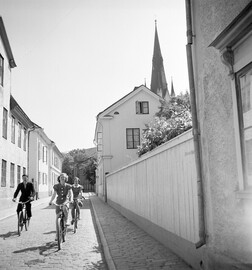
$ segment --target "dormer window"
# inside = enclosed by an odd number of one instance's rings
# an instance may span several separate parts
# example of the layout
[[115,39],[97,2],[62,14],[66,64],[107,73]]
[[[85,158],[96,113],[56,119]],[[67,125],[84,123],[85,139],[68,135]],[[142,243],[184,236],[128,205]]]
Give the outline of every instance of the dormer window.
[[136,114],[149,114],[149,102],[147,101],[136,101]]

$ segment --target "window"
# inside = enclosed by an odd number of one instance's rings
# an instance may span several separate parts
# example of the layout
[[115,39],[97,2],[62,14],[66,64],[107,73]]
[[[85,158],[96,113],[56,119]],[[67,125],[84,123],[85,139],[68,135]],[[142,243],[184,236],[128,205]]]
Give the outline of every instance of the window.
[[149,102],[145,101],[140,101],[142,102],[137,101],[136,104],[136,114],[149,114]]
[[26,151],[26,147],[27,137],[27,131],[24,127],[24,132],[23,145],[23,150]]
[[38,183],[40,186],[41,182],[41,172],[38,172]]
[[102,152],[102,132],[98,132],[97,135],[97,150],[98,152]]
[[3,81],[4,73],[4,57],[3,59],[2,55],[0,55],[0,83],[3,87],[3,82],[4,80]]
[[3,122],[2,133],[2,137],[6,139],[7,139],[7,131],[8,117],[8,113],[7,109],[3,108]]
[[11,164],[10,169],[10,187],[13,188],[14,187],[15,179],[15,166],[12,162]]
[[43,162],[47,163],[47,147],[45,146],[43,146]]
[[126,131],[126,135],[127,149],[137,149],[137,146],[141,145],[140,144],[140,129],[138,128],[127,128]]
[[6,187],[6,176],[7,162],[4,160],[2,160],[1,176],[1,187]]
[[41,158],[41,143],[42,142],[38,141],[38,160],[42,159]]
[[239,119],[240,127],[241,145],[242,151],[243,167],[245,182],[245,187],[252,187],[252,105],[252,63],[251,63],[245,67],[240,71],[236,74],[237,88],[237,98]]
[[21,180],[21,166],[18,165],[17,168],[17,184],[19,184]]
[[21,123],[18,123],[18,147],[22,148],[21,147],[21,137],[22,127]]
[[[235,144],[237,155],[237,167],[239,190],[237,194],[239,198],[244,198],[244,189],[248,189],[252,190],[252,107],[252,92],[252,56],[251,52],[252,42],[251,16],[252,12],[252,3],[249,3],[240,13],[215,39],[210,45],[219,50],[222,62],[228,67],[230,76],[232,95],[234,107],[233,106],[234,120]],[[252,193],[251,193],[250,197],[252,198]]]
[[15,144],[15,117],[12,116],[11,129],[11,142]]
[[59,160],[57,156],[54,156],[54,166],[59,169]]
[[23,167],[23,174],[26,174],[26,169],[27,168]]

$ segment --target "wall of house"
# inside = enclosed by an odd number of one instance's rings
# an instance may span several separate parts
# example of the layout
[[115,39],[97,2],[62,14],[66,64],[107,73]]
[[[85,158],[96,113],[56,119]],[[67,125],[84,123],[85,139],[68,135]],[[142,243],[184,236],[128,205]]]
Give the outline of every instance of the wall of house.
[[196,250],[195,244],[200,240],[199,233],[199,212],[197,188],[197,180],[192,133],[190,130],[144,155],[136,161],[112,173],[107,176],[107,199],[110,204],[176,253],[196,269],[199,269],[201,257],[201,250]]
[[[110,170],[105,169],[106,172],[110,172],[115,170],[119,168],[124,165],[128,164],[138,158],[137,149],[127,149],[126,142],[126,128],[140,128],[140,134],[145,127],[146,129],[145,124],[149,123],[151,119],[153,119],[154,114],[158,111],[159,101],[150,95],[143,91],[141,91],[123,104],[117,109],[114,109],[110,114],[114,117],[110,120],[103,120],[104,148],[104,155],[112,155],[112,158],[110,160]],[[149,101],[149,114],[136,114],[136,101]],[[113,114],[117,111],[120,114]]]
[[239,188],[237,156],[234,124],[236,120],[234,114],[234,106],[232,96],[231,81],[228,68],[221,62],[220,53],[214,48],[209,46],[212,42],[224,29],[241,11],[250,1],[243,0],[241,1],[230,0],[226,1],[209,0],[192,0],[193,8],[193,43],[194,67],[201,138],[203,170],[203,179],[206,221],[207,247],[204,262],[206,269],[232,269],[224,267],[230,263],[229,258],[235,259],[240,262],[251,262],[252,240],[251,219],[245,215],[244,201],[237,199],[236,194]]
[[[5,187],[0,186],[0,209],[8,207],[13,206],[13,202],[11,202],[14,193],[17,186],[17,165],[21,166],[21,174],[22,176],[23,168],[27,168],[27,151],[23,151],[23,136],[22,139],[22,148],[17,147],[17,129],[18,131],[17,120],[16,124],[15,145],[11,141],[11,119],[10,104],[11,82],[11,70],[9,66],[9,62],[1,39],[0,40],[0,53],[4,59],[4,84],[2,87],[0,84],[0,180],[3,172],[1,171],[2,165],[2,159],[7,160],[6,183]],[[3,121],[3,108],[7,108],[8,113],[7,139],[2,137]],[[14,179],[14,187],[10,187],[10,163],[12,163],[15,165],[14,169],[15,174]]]

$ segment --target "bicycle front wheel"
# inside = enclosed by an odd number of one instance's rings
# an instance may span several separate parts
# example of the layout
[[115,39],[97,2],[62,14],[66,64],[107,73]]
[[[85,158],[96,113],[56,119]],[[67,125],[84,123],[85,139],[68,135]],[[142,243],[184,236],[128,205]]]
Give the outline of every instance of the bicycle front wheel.
[[23,214],[21,210],[18,214],[18,234],[20,237],[21,233],[23,226]]
[[62,234],[61,222],[61,218],[57,218],[56,225],[56,232],[57,236],[58,250],[62,249],[61,248]]
[[24,220],[25,230],[27,231],[28,230],[29,222],[27,214],[27,211],[25,211],[25,216]]
[[62,236],[61,234],[62,238],[62,242],[65,242],[66,230],[66,226],[63,218],[62,218],[60,223],[61,225],[61,230]]
[[76,233],[78,218],[77,214],[77,210],[75,207],[74,212],[74,218],[75,216],[74,221],[74,233]]

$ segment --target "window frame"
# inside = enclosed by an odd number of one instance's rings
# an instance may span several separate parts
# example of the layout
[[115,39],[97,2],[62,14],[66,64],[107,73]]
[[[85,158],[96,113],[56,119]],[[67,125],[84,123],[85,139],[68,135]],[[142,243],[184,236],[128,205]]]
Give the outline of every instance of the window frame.
[[[137,148],[140,144],[140,128],[126,128],[126,148],[129,149],[137,149]],[[136,142],[135,137],[136,136],[138,136],[138,140]],[[130,136],[128,133],[130,130],[132,134]],[[134,131],[136,131],[139,133],[135,135],[134,132]],[[132,143],[132,147],[128,145],[130,144],[128,143]],[[129,140],[129,137],[132,138],[132,141]]]
[[[3,159],[2,158],[1,171],[1,187],[6,187],[7,170],[7,161]],[[4,165],[5,163],[5,167]]]
[[[250,70],[252,70],[252,59],[250,63],[249,63],[245,66],[235,73],[235,86],[237,103],[238,118],[239,132],[240,138],[241,158],[242,167],[243,175],[243,179],[244,189],[247,190],[249,189],[252,190],[252,184],[250,185],[249,186],[248,179],[248,172],[247,163],[246,150],[245,131],[246,127],[244,127],[244,119],[243,114],[246,112],[243,112],[243,106],[242,95],[241,91],[240,78],[246,74]],[[252,110],[252,104],[250,104],[250,110]],[[250,93],[252,96],[252,91]],[[251,86],[252,88],[252,83]]]
[[12,116],[11,125],[11,141],[14,145],[15,143],[15,124],[16,120],[14,116]]
[[[149,101],[136,101],[136,114],[149,114]],[[146,107],[143,105],[146,104]],[[145,110],[146,108],[146,112]]]
[[19,165],[17,165],[17,183],[18,185],[21,181],[21,166]]
[[5,139],[7,139],[8,135],[8,111],[4,106],[3,109],[3,114],[2,129],[2,137]]
[[22,125],[19,121],[18,124],[18,147],[21,148],[21,143],[22,145],[21,141],[22,143]]
[[10,165],[10,188],[14,188],[15,184],[15,164],[11,162]]

